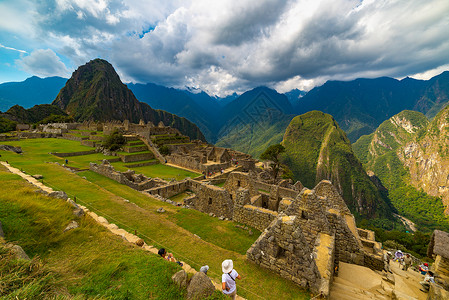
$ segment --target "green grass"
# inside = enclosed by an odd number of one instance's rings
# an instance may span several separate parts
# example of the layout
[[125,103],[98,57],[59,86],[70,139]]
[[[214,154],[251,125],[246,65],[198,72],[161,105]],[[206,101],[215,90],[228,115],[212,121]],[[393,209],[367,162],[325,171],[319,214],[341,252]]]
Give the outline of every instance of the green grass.
[[[232,222],[221,221],[194,210],[185,210],[151,198],[146,196],[141,193],[95,173],[88,171],[74,174],[55,164],[49,164],[44,162],[53,157],[45,147],[43,151],[37,146],[32,152],[24,146],[27,151],[22,155],[0,151],[13,166],[21,168],[28,173],[34,174],[38,173],[44,176],[44,182],[56,189],[63,190],[72,197],[76,196],[78,200],[95,212],[124,229],[131,232],[136,231],[149,244],[165,247],[179,259],[183,260],[198,270],[202,265],[206,264],[210,265],[209,275],[219,283],[221,276],[221,262],[225,259],[233,259],[235,267],[243,277],[239,285],[239,294],[248,299],[259,299],[258,294],[265,298],[306,299],[310,297],[308,293],[290,281],[281,278],[272,272],[259,267],[247,260],[244,254],[247,248],[259,235],[254,231],[254,236],[249,236],[248,232],[235,228]],[[162,165],[154,165],[164,167],[162,171],[181,172],[182,170]],[[108,249],[100,252],[98,260],[109,258]],[[62,268],[72,268],[69,258],[65,263],[61,264]],[[160,207],[164,207],[166,213],[162,214],[155,212]],[[105,271],[97,276],[105,278],[111,274]],[[90,252],[89,248],[78,247],[78,251]],[[88,241],[74,240],[81,245]],[[127,203],[123,199],[128,199],[131,203]],[[76,256],[72,255],[73,260],[77,260]],[[91,288],[102,285],[98,283]],[[87,267],[84,271],[91,269]]]
[[169,279],[180,267],[175,264],[166,262],[157,256],[144,251],[123,241],[120,237],[114,236],[87,216],[77,220],[81,227],[64,233],[64,228],[74,217],[71,212],[71,207],[63,200],[47,197],[34,192],[35,189],[16,176],[6,172],[1,165],[0,170],[0,180],[4,185],[3,192],[0,196],[0,214],[7,241],[13,241],[22,246],[30,257],[41,257],[34,259],[40,265],[28,268],[43,268],[42,276],[37,276],[31,284],[27,282],[32,274],[29,270],[24,274],[18,271],[18,264],[27,267],[27,263],[9,262],[9,266],[15,263],[9,272],[0,272],[0,282],[11,282],[12,271],[23,280],[23,284],[15,286],[14,291],[9,291],[8,295],[0,294],[8,298],[21,299],[46,299],[60,294],[66,297],[78,296],[82,298],[144,299],[152,298],[167,299],[178,299],[184,294]]
[[[177,168],[161,164],[155,164],[155,165],[139,167],[135,167],[131,168],[137,173],[140,173],[148,177],[155,178],[160,178],[166,180],[176,179],[177,180],[182,180],[188,177],[193,178],[201,175],[200,174]],[[124,166],[133,163],[114,162],[112,164],[116,170],[123,171],[130,169]]]
[[184,192],[180,193],[169,198],[171,200],[177,202],[182,203],[184,199],[190,196],[188,193]]

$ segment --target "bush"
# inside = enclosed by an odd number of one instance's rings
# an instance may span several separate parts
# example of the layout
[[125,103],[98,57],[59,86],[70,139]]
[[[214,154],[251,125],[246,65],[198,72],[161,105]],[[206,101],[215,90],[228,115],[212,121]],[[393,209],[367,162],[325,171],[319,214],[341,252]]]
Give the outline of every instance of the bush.
[[164,145],[159,148],[159,152],[163,155],[168,155],[170,154],[170,150],[168,146],[166,145]]
[[0,117],[0,133],[9,132],[9,131],[13,131],[17,128],[16,127],[17,122],[15,122],[3,117]]
[[108,149],[112,151],[115,151],[121,148],[126,142],[126,140],[122,134],[117,130],[117,129],[108,136],[107,135],[103,143],[103,146]]
[[70,123],[74,121],[73,117],[69,116],[65,116],[61,115],[51,114],[51,115],[38,122],[38,124],[58,123]]

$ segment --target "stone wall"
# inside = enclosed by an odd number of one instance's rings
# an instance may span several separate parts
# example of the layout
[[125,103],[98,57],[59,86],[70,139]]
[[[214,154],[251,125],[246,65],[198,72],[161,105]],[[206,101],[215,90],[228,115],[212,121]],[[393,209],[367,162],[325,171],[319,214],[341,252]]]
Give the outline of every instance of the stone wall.
[[282,277],[292,281],[305,288],[309,288],[314,293],[318,293],[321,282],[321,277],[312,252],[313,249],[306,241],[296,216],[288,216],[281,214],[271,223],[251,247],[247,252],[247,258],[260,266],[271,270],[278,274]]
[[83,140],[82,142],[81,140],[81,145],[87,146],[90,147],[96,147],[96,145],[98,142],[90,140]]
[[202,184],[194,186],[196,185],[191,184],[191,188],[196,194],[197,198],[194,203],[194,208],[202,212],[207,213],[212,213],[216,215],[231,219],[233,218],[233,213],[234,205],[229,193],[225,190],[219,187],[211,185]]
[[89,139],[86,137],[77,136],[67,133],[62,133],[62,137],[65,139],[75,141],[81,142],[83,140]]
[[50,153],[53,155],[60,157],[70,157],[75,156],[88,155],[97,153],[96,150],[90,150],[88,151],[80,151],[76,152],[62,153],[56,152]]
[[129,155],[119,154],[119,156],[124,163],[134,162],[138,161],[149,160],[154,158],[154,154],[150,152],[146,153]]
[[200,158],[186,155],[174,154],[165,157],[168,163],[180,166],[186,168],[194,170],[200,172],[202,172],[202,165],[200,161]]
[[241,223],[250,226],[257,229],[261,231],[265,230],[269,225],[279,214],[276,212],[265,209],[248,204],[243,206],[239,205],[234,206],[234,214],[233,221]]
[[90,163],[89,169],[94,172],[109,178],[120,183],[128,186],[136,190],[141,191],[149,189],[161,184],[162,181],[159,179],[150,179],[145,176],[141,174],[135,175],[134,171],[122,172],[116,171],[112,165],[110,165],[108,161],[103,161],[103,163],[99,165],[95,163]]
[[169,198],[185,191],[189,189],[190,185],[188,181],[187,180],[183,180],[183,181],[176,182],[161,186],[152,188],[148,190],[145,191],[148,193],[154,195],[159,195],[165,198]]

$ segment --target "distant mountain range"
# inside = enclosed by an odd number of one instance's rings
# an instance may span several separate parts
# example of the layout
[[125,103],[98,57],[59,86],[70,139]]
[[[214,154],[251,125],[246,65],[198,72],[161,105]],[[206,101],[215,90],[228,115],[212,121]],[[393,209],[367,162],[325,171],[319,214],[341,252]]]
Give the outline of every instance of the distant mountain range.
[[65,84],[67,79],[59,77],[55,77],[41,78],[34,76],[20,82],[9,82],[0,84],[0,111],[4,112],[15,105],[19,105],[26,109],[39,104],[50,104]]
[[[145,84],[127,84],[129,88],[139,100],[150,105],[153,109],[161,109],[188,119],[199,127],[208,141],[215,144],[234,148],[257,156],[271,143],[277,143],[282,140],[282,136],[290,121],[294,116],[313,110],[318,110],[332,115],[346,133],[349,139],[354,142],[362,135],[371,133],[384,121],[403,110],[413,110],[421,112],[431,119],[449,100],[449,72],[444,72],[427,81],[408,78],[398,80],[386,77],[371,79],[358,79],[351,81],[329,81],[307,93],[296,89],[284,94],[280,94],[273,90],[265,87],[259,87],[246,92],[239,96],[235,94],[225,98],[216,98],[197,90],[184,90],[169,88],[151,83]],[[27,108],[39,103],[50,103],[65,84],[65,79],[56,77],[41,79],[34,76],[23,82],[0,84],[1,110],[6,110],[15,103]]]

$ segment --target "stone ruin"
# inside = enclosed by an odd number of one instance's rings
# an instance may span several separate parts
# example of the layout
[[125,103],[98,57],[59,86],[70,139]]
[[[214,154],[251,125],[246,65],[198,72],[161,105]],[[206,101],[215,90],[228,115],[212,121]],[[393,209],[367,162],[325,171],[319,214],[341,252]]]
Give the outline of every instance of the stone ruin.
[[[229,149],[212,146],[199,141],[193,141],[181,135],[178,130],[159,124],[146,123],[132,124],[126,121],[120,122],[95,123],[91,122],[76,125],[77,129],[102,129],[106,135],[116,129],[135,134],[145,140],[149,149],[157,153],[156,145],[166,145],[170,150],[170,154],[162,158],[169,163],[207,174],[234,167],[232,171],[218,176],[225,186],[221,187],[210,184],[207,179],[188,179],[180,181],[169,182],[156,178],[150,178],[132,171],[118,172],[106,161],[99,165],[92,162],[89,169],[130,187],[161,199],[166,199],[184,192],[189,192],[190,196],[184,199],[184,206],[225,219],[229,219],[263,231],[260,236],[247,252],[247,258],[260,266],[271,270],[303,287],[309,288],[313,293],[327,295],[335,267],[340,261],[369,267],[376,270],[382,270],[384,265],[379,244],[374,241],[374,232],[357,228],[353,217],[341,196],[333,185],[328,181],[322,181],[312,190],[306,188],[299,182],[293,184],[286,180],[278,182],[265,178],[267,174],[255,166],[256,161],[249,155]],[[71,130],[73,125],[53,125],[42,130],[52,131],[56,129],[60,131]],[[212,182],[217,179],[208,179]]]
[[156,178],[149,178],[141,174],[135,174],[135,171],[131,170],[124,172],[116,171],[112,165],[107,160],[103,160],[103,162],[99,165],[95,163],[90,163],[89,169],[94,172],[109,178],[120,183],[130,187],[136,190],[141,191],[152,188],[156,186],[165,185],[168,183],[162,179]]
[[171,145],[170,149],[171,155],[166,156],[167,162],[206,174],[211,173],[217,173],[234,166],[242,168],[240,170],[248,171],[255,168],[255,161],[251,156],[235,150],[212,146],[202,143],[197,142],[188,144]]
[[190,179],[154,187],[144,191],[150,195],[168,198],[188,190],[192,194],[184,204],[199,211],[238,222],[263,231],[260,236],[247,252],[247,258],[257,264],[271,270],[303,287],[308,288],[314,293],[328,295],[335,267],[340,261],[365,266],[375,270],[382,270],[384,266],[380,245],[374,241],[374,232],[357,228],[354,218],[344,201],[330,181],[323,180],[312,190],[305,188],[299,183],[292,185],[284,181],[276,185],[261,182],[242,172],[231,172],[227,178],[223,188],[212,185],[207,182]]

